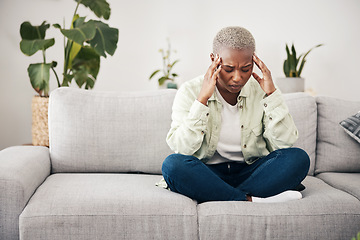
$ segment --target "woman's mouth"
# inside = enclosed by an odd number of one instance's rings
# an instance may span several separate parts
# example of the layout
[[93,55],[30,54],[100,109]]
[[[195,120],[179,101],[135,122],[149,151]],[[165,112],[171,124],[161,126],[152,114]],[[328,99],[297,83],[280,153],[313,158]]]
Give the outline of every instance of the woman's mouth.
[[235,91],[240,90],[242,90],[240,89],[244,86],[242,85],[229,85],[230,88]]

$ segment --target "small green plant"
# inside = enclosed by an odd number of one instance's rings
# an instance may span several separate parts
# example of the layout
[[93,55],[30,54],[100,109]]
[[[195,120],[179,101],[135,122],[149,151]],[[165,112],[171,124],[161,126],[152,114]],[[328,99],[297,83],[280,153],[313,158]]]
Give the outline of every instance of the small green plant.
[[297,58],[296,51],[293,43],[291,47],[291,53],[287,44],[286,43],[286,47],[287,59],[284,61],[283,68],[286,77],[300,77],[305,63],[307,55],[315,48],[322,46],[324,44],[321,44],[317,45],[304,54],[302,54],[298,57]]
[[[163,85],[164,84],[166,80],[170,80],[174,82],[176,77],[179,75],[173,72],[172,72],[174,65],[180,60],[176,60],[172,62],[171,61],[170,57],[172,52],[176,53],[176,50],[171,50],[171,46],[169,38],[168,41],[168,47],[166,50],[162,49],[158,49],[162,56],[163,66],[162,70],[161,68],[156,70],[150,75],[149,80],[150,80],[156,75],[159,73],[162,73],[160,77],[158,79],[159,86]],[[169,85],[168,87],[175,88],[173,84]]]
[[354,237],[350,240],[360,240],[360,232],[358,232],[356,238]]
[[53,71],[56,78],[58,87],[65,86],[69,86],[73,78],[80,89],[84,84],[86,89],[93,89],[100,67],[100,56],[106,57],[106,53],[112,56],[117,48],[118,36],[118,29],[109,27],[108,25],[100,21],[94,20],[85,21],[85,17],[80,17],[77,13],[80,4],[90,9],[98,18],[109,19],[111,10],[109,4],[104,0],[75,0],[77,3],[71,23],[70,29],[66,29],[58,24],[53,24],[53,27],[58,28],[64,36],[64,55],[63,78],[61,83],[55,69],[57,65],[57,61],[47,62],[46,55],[46,50],[55,44],[55,38],[45,39],[46,32],[51,26],[44,21],[40,26],[34,26],[28,21],[22,23],[20,27],[20,34],[22,39],[20,43],[20,49],[25,55],[30,56],[41,50],[43,59],[41,63],[30,64],[27,70],[32,85],[35,91],[41,96],[49,96],[49,89],[50,69]]

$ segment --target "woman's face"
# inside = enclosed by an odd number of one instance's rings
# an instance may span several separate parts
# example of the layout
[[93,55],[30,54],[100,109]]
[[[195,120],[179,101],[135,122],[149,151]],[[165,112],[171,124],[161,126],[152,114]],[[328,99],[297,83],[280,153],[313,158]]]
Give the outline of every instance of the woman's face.
[[247,82],[252,75],[253,67],[253,51],[249,49],[245,49],[239,50],[228,48],[224,48],[220,50],[219,55],[221,58],[221,70],[217,82],[217,86],[220,91],[226,93],[239,93],[243,87]]

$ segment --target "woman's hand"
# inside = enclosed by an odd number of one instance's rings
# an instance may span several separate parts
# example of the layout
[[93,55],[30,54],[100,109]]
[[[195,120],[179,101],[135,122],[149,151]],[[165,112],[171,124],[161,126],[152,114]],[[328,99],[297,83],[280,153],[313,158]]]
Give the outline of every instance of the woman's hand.
[[253,59],[254,61],[257,66],[261,71],[263,75],[263,78],[259,77],[255,72],[252,73],[253,77],[257,80],[263,90],[268,96],[273,93],[276,89],[272,79],[271,73],[270,71],[263,62],[259,59],[255,53],[254,52]]
[[215,90],[216,83],[218,78],[218,74],[220,73],[221,69],[221,64],[220,66],[221,59],[219,55],[218,56],[217,54],[215,59],[213,55],[212,58],[212,63],[208,69],[204,77],[203,85],[199,94],[197,100],[203,104],[206,105],[208,100],[212,95]]

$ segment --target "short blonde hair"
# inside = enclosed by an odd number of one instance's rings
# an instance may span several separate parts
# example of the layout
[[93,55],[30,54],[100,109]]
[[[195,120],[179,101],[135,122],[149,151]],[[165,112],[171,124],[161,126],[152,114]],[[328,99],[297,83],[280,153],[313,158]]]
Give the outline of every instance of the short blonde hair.
[[255,52],[255,40],[251,33],[246,29],[242,27],[236,26],[229,26],[231,27],[226,27],[220,30],[216,35],[213,41],[213,53],[218,54],[221,49],[224,48],[230,48],[239,50],[246,49],[250,49]]

